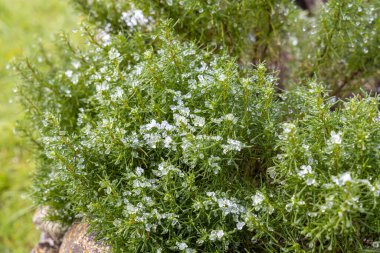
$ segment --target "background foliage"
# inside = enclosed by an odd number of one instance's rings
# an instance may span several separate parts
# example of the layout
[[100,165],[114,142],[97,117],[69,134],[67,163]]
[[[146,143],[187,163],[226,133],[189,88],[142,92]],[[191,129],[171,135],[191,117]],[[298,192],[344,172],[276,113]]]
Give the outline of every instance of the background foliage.
[[64,1],[18,1],[0,0],[0,85],[1,89],[0,100],[0,252],[29,252],[38,239],[38,233],[32,224],[31,220],[34,207],[29,198],[29,188],[31,184],[31,176],[34,169],[34,163],[29,149],[22,140],[14,135],[15,122],[23,117],[23,111],[15,101],[13,91],[19,79],[6,67],[13,58],[27,52],[33,52],[32,44],[38,45],[38,37],[48,39],[50,35],[63,29],[67,30],[75,24],[72,8]]

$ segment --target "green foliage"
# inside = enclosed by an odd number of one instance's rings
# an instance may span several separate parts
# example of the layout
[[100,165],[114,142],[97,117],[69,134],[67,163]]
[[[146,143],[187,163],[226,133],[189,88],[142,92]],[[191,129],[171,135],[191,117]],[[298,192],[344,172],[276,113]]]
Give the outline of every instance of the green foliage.
[[376,83],[380,77],[379,69],[380,63],[378,51],[380,42],[380,27],[379,16],[380,1],[376,0],[372,1],[361,0],[329,1],[321,7],[316,7],[312,15],[306,16],[304,12],[296,9],[293,1],[271,0],[241,0],[237,1],[219,0],[208,1],[202,0],[161,0],[141,1],[101,0],[74,0],[83,12],[87,14],[93,21],[107,32],[129,34],[138,31],[148,32],[156,29],[164,19],[170,19],[175,22],[174,27],[176,33],[186,40],[195,41],[201,46],[214,50],[226,49],[229,53],[238,58],[241,64],[256,64],[266,59],[269,67],[281,71],[281,83],[287,88],[293,83],[305,82],[310,78],[317,78],[325,83],[331,91],[331,95],[344,96],[356,91],[366,83],[366,89],[375,89]]
[[29,252],[38,240],[39,235],[32,222],[32,217],[35,207],[29,197],[28,191],[31,185],[31,176],[34,171],[33,157],[25,142],[19,136],[15,137],[14,130],[17,120],[23,119],[23,110],[15,100],[13,91],[16,87],[16,84],[19,80],[13,71],[6,68],[12,58],[21,56],[23,49],[28,52],[33,52],[34,48],[29,48],[37,39],[37,37],[48,38],[51,32],[58,32],[62,27],[66,29],[74,24],[72,16],[72,10],[66,2],[56,0],[52,1],[37,0],[33,1],[13,0],[15,1],[0,0],[0,85],[1,89],[0,100],[0,253],[18,253]]
[[[38,123],[39,133],[35,141],[42,146],[41,163],[36,182],[36,195],[41,204],[46,204],[59,210],[61,217],[70,221],[74,214],[82,213],[113,242],[114,247],[134,251],[155,251],[158,245],[169,249],[179,247],[177,243],[186,243],[190,248],[208,251],[227,248],[230,242],[239,248],[242,232],[236,229],[236,223],[243,222],[244,207],[237,204],[242,200],[234,199],[243,193],[255,189],[251,174],[260,171],[264,164],[270,163],[277,117],[274,84],[275,78],[267,74],[264,65],[239,73],[237,64],[226,55],[218,56],[202,51],[192,44],[180,44],[166,27],[163,32],[152,36],[153,45],[160,50],[135,48],[141,38],[137,35],[128,39],[118,35],[106,46],[94,44],[87,51],[87,62],[77,60],[72,50],[65,57],[71,60],[72,69],[45,74],[50,80],[44,80],[34,67],[27,66],[24,75],[30,82],[20,89],[27,101],[37,101],[29,105],[32,121]],[[214,231],[224,231],[228,240],[207,238]],[[217,201],[225,200],[226,210],[219,210]],[[215,209],[211,218],[208,210],[208,205]],[[238,191],[229,193],[231,187]],[[241,185],[242,177],[247,181]],[[197,244],[198,239],[206,242]]]
[[[323,87],[312,83],[309,89],[299,89],[285,96],[299,105],[294,112],[298,116],[283,124],[283,132],[279,135],[278,148],[279,152],[275,160],[276,165],[267,170],[274,182],[279,185],[277,189],[284,196],[288,196],[288,201],[283,208],[287,213],[288,227],[299,231],[302,236],[307,239],[310,248],[322,251],[326,249],[344,252],[348,249],[360,249],[363,240],[378,241],[379,227],[378,221],[380,213],[376,210],[380,192],[380,187],[378,174],[380,150],[379,97],[367,97],[362,98],[356,97],[346,101],[335,102],[326,96]],[[330,108],[337,107],[333,112]]]
[[163,20],[170,19],[175,22],[174,27],[176,33],[187,40],[196,41],[203,46],[214,50],[227,49],[231,54],[239,56],[243,62],[256,62],[268,59],[279,59],[282,47],[287,41],[287,28],[293,20],[293,16],[297,13],[295,6],[291,1],[283,0],[240,0],[236,1],[224,0],[183,0],[179,1],[173,0],[135,1],[101,0],[90,1],[84,0],[75,0],[82,11],[87,14],[99,25],[109,32],[116,33],[122,32],[126,34],[132,33],[138,30],[154,30]]
[[[367,81],[367,86],[373,85],[380,77],[379,69],[380,63],[380,58],[378,53],[380,42],[380,28],[379,15],[380,1],[344,0],[346,1],[331,1],[323,7],[312,26],[303,26],[303,30],[309,30],[311,35],[309,39],[308,47],[301,55],[308,58],[304,60],[306,66],[305,73],[310,76],[314,76],[328,84],[332,91],[332,95],[344,95],[351,91],[357,91],[359,87],[363,86],[363,79]],[[314,53],[310,53],[314,47]]]
[[[312,17],[308,17],[287,3],[280,1],[223,1],[206,3],[202,1],[135,1],[76,1],[98,27],[82,26],[80,32],[87,44],[78,47],[64,34],[50,57],[42,52],[40,62],[26,61],[17,66],[25,82],[18,88],[27,111],[25,130],[38,147],[38,169],[34,185],[34,195],[38,204],[52,206],[51,218],[68,223],[78,220],[88,221],[100,237],[111,244],[115,252],[250,252],[254,251],[339,252],[373,250],[379,247],[379,212],[376,207],[380,191],[379,164],[380,128],[379,97],[363,94],[342,101],[329,96],[325,87],[313,81],[304,81],[312,77],[331,82],[329,87],[342,90],[340,81],[358,71],[364,76],[376,78],[377,57],[374,51],[359,52],[359,45],[349,54],[335,48],[346,42],[345,36],[362,36],[349,25],[338,20],[343,13],[372,24],[365,16],[355,17],[346,7],[376,6],[377,2],[356,1],[330,2]],[[288,69],[281,80],[285,86],[302,79],[306,84],[283,91],[276,90],[277,77],[265,67],[281,66],[287,58],[282,54],[290,54]],[[250,51],[245,43],[247,32],[256,38]],[[368,40],[368,50],[377,47],[377,35]],[[338,68],[338,61],[351,59],[346,68]],[[269,62],[251,66],[247,64],[265,59]],[[291,24],[291,20],[306,20],[301,24]],[[367,25],[364,30],[371,31],[378,28]],[[274,22],[269,30],[266,17]],[[310,31],[310,36],[305,35],[304,29]],[[327,66],[332,68],[333,73],[328,73]],[[234,25],[241,23],[241,31]],[[314,47],[313,53],[304,53]],[[337,24],[332,31],[330,24]]]

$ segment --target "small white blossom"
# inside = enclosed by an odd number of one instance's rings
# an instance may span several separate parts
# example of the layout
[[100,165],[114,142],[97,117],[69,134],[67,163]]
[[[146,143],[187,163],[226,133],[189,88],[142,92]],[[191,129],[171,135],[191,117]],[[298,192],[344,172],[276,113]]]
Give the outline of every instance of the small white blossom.
[[219,75],[219,80],[221,81],[225,81],[226,79],[226,75],[222,73]]
[[136,173],[139,177],[140,176],[144,173],[144,169],[140,167],[137,167],[136,169]]
[[261,192],[257,192],[253,197],[252,195],[252,204],[253,206],[257,206],[261,204],[265,199],[265,197]]
[[196,242],[197,245],[203,245],[204,241],[203,239],[198,239]]
[[188,248],[188,245],[186,243],[182,242],[176,242],[177,249],[180,250],[184,250]]
[[66,77],[71,78],[73,74],[73,71],[71,70],[67,70],[65,73]]
[[233,124],[237,123],[237,118],[232,114],[228,114],[224,116],[224,119],[227,121],[229,121],[233,123]]
[[215,198],[216,196],[215,192],[207,192],[206,195],[212,198]]
[[301,170],[298,170],[297,174],[302,178],[304,178],[307,174],[311,174],[312,173],[312,169],[310,165],[302,165],[300,169]]
[[194,116],[193,122],[195,126],[203,127],[205,124],[205,118],[198,116]]
[[222,145],[223,149],[223,153],[226,154],[230,151],[241,151],[242,148],[244,148],[244,144],[238,140],[228,139],[227,142],[229,144],[225,145]]
[[121,87],[116,87],[116,90],[115,95],[117,98],[121,98],[123,96],[124,92]]
[[158,170],[154,170],[153,172],[156,176],[161,177],[168,175],[170,171],[176,172],[179,176],[183,176],[183,173],[177,168],[171,164],[166,162],[163,162],[158,165]]
[[341,186],[345,185],[348,182],[352,181],[352,179],[350,173],[351,172],[346,172],[342,174],[338,177],[340,178],[333,176],[332,175],[332,180],[336,185]]
[[137,9],[133,9],[126,12],[122,12],[121,20],[124,21],[131,31],[133,31],[141,29],[141,27],[147,26],[151,21],[152,23],[152,18],[150,17],[145,17],[142,11],[142,10]]
[[107,31],[103,30],[102,30],[96,35],[96,39],[100,42],[101,42],[103,46],[107,46],[110,45],[111,41],[111,36]]
[[306,184],[310,186],[311,185],[315,185],[316,183],[316,179],[314,178],[309,178],[306,180]]
[[73,84],[77,84],[79,81],[79,76],[80,75],[77,74],[73,75],[71,79],[69,80],[71,80]]
[[237,228],[238,230],[242,230],[245,225],[245,223],[243,222],[238,222],[237,224]]
[[219,240],[219,241],[223,238],[224,234],[224,231],[222,230],[214,230],[212,231],[211,232],[209,237],[210,241],[212,241]]
[[78,69],[81,65],[82,64],[78,61],[73,61],[72,64],[75,69]]
[[337,144],[337,145],[341,144],[342,140],[341,135],[343,134],[340,132],[337,133],[334,131],[331,132],[331,137],[330,142],[333,144]]
[[109,58],[112,60],[117,58],[120,57],[120,54],[117,49],[113,48],[112,47],[108,53]]
[[107,83],[103,82],[103,83],[96,85],[96,88],[97,92],[101,92],[109,89],[109,85]]
[[293,131],[296,127],[294,124],[290,123],[284,123],[283,125],[283,129],[285,134],[288,134]]
[[171,143],[172,143],[172,138],[170,136],[166,136],[168,137],[165,137],[164,142],[164,146],[165,148],[169,148]]

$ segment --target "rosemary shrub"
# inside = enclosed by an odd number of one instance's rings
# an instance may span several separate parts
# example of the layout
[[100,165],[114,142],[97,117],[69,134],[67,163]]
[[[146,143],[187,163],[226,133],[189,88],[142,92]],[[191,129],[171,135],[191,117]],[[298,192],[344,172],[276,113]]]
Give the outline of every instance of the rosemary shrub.
[[297,9],[292,1],[282,0],[207,0],[159,0],[141,1],[131,0],[127,1],[109,0],[74,0],[80,10],[89,16],[91,20],[108,33],[122,34],[129,34],[138,31],[151,31],[161,24],[163,20],[170,19],[174,21],[174,28],[176,33],[186,40],[195,41],[201,46],[213,50],[227,50],[232,56],[237,57],[242,64],[256,64],[266,60],[270,69],[280,70],[281,83],[285,88],[289,87],[294,83],[306,82],[311,78],[317,78],[327,86],[333,96],[346,96],[353,92],[358,92],[363,85],[368,89],[375,89],[380,76],[379,70],[380,62],[379,52],[380,38],[380,27],[379,16],[380,0],[346,0],[342,1],[332,0],[323,5],[321,0],[315,0],[316,4],[312,14],[307,15],[304,11]]
[[[202,1],[76,1],[96,26],[82,26],[79,32],[86,44],[77,46],[65,34],[48,54],[43,48],[37,61],[24,61],[16,66],[25,81],[18,87],[21,100],[28,112],[26,120],[20,126],[35,144],[38,164],[33,191],[37,204],[51,206],[51,219],[69,224],[76,220],[88,221],[100,238],[106,240],[116,252],[247,252],[260,251],[323,252],[329,250],[336,252],[374,250],[380,246],[379,213],[377,206],[380,192],[379,163],[380,159],[380,128],[379,97],[362,93],[349,99],[339,100],[329,95],[332,87],[340,92],[354,86],[341,83],[342,78],[354,83],[353,72],[376,81],[378,57],[375,52],[377,35],[368,40],[368,58],[358,43],[350,54],[334,48],[347,42],[342,36],[361,35],[348,23],[337,21],[337,28],[326,37],[329,22],[346,12],[345,8],[374,7],[379,1],[331,1],[309,18],[287,1]],[[277,76],[270,68],[289,62],[281,83],[289,90],[276,90]],[[379,24],[364,16],[356,17],[348,10],[346,15],[367,22],[366,32],[376,31]],[[344,68],[337,67],[342,59],[351,59]],[[317,79],[328,82],[328,90]],[[284,58],[282,50],[294,58]],[[256,39],[247,44],[250,34]],[[265,59],[267,63],[249,64]],[[306,20],[300,25],[291,21]],[[305,85],[290,85],[302,81]],[[272,22],[269,29],[266,17]],[[310,36],[303,35],[309,28]],[[251,14],[256,9],[264,11]],[[314,46],[316,50],[306,54]]]

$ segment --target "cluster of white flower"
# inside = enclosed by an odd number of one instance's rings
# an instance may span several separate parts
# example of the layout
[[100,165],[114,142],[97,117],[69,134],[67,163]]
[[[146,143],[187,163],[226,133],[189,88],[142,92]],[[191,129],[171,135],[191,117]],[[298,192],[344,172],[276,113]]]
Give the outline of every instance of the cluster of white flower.
[[334,131],[331,132],[331,137],[329,141],[329,143],[337,145],[340,145],[342,142],[342,133],[340,132],[337,133]]
[[344,186],[347,182],[351,182],[352,180],[352,178],[350,172],[345,172],[338,176],[340,177],[332,176],[332,178],[331,178],[334,183],[339,186]]
[[306,184],[310,186],[311,185],[316,185],[317,183],[316,177],[316,173],[313,171],[311,166],[309,165],[302,165],[298,171],[297,170],[297,175],[302,179],[306,179]]
[[158,165],[158,170],[154,170],[153,172],[156,176],[161,177],[168,175],[171,172],[173,172],[177,174],[181,177],[185,176],[184,175],[183,172],[171,164],[167,162],[163,162]]
[[153,17],[149,16],[147,17],[144,15],[142,10],[136,9],[131,9],[131,10],[124,12],[121,13],[121,19],[128,27],[132,32],[138,30],[138,31],[144,28],[148,29],[148,31],[152,30],[154,22],[154,21]]
[[210,241],[222,240],[222,238],[223,238],[225,234],[223,230],[212,230],[209,236]]
[[189,248],[187,244],[184,242],[176,242],[176,246],[175,249],[186,253],[195,253],[196,251],[195,249]]
[[227,145],[222,145],[223,149],[223,154],[226,154],[231,151],[235,151],[240,152],[243,147],[244,149],[245,145],[241,142],[237,140],[229,139],[227,141]]
[[[210,192],[214,190],[221,191],[217,181],[207,186],[208,193],[198,191],[201,185],[216,177],[224,180],[226,170],[243,162],[237,156],[248,146],[247,142],[257,137],[256,133],[243,129],[243,114],[246,107],[243,96],[250,101],[261,100],[253,82],[242,86],[233,62],[226,65],[224,57],[217,57],[211,62],[192,45],[183,46],[173,40],[171,51],[179,50],[178,46],[185,47],[176,53],[177,63],[167,58],[169,43],[163,43],[158,56],[156,52],[147,50],[144,54],[134,54],[117,45],[113,39],[106,45],[99,43],[88,58],[97,64],[88,67],[85,63],[73,63],[73,68],[62,73],[61,77],[67,82],[80,70],[84,78],[79,80],[77,86],[86,91],[88,98],[82,100],[76,120],[78,132],[58,131],[51,137],[45,136],[42,140],[48,151],[49,158],[56,160],[58,170],[67,171],[66,164],[71,164],[77,177],[86,176],[91,177],[96,170],[103,171],[94,180],[101,178],[100,187],[96,186],[94,200],[102,200],[101,207],[113,208],[113,220],[108,223],[110,231],[123,231],[131,240],[142,241],[147,234],[159,240],[159,235],[173,233],[177,238],[164,246],[176,251],[194,252],[193,240],[186,240],[186,233],[194,234],[195,229],[201,229],[196,242],[200,248],[220,246],[227,250],[239,232],[254,226],[248,221],[247,214],[252,212],[252,206],[248,199],[240,199],[239,192]],[[270,207],[259,198],[265,195],[257,193],[252,199],[255,203],[255,216]],[[209,227],[204,226],[209,215],[224,221],[221,225]],[[247,114],[245,120],[251,125],[260,125],[259,114]],[[66,138],[70,135],[74,136],[77,141],[75,150],[67,149]],[[98,213],[98,206],[86,203],[88,213]],[[52,180],[67,180],[68,176],[52,173]],[[71,152],[64,161],[55,158],[67,151]],[[136,63],[126,67],[122,63],[131,57]],[[46,126],[51,127],[53,122],[46,116]],[[138,19],[141,13],[136,12],[134,17]],[[195,222],[190,225],[189,217]],[[185,71],[172,71],[178,68]]]
[[265,197],[261,192],[257,192],[253,197],[252,195],[252,205],[256,208],[260,208],[260,206],[265,199]]
[[283,140],[287,140],[297,128],[295,127],[297,126],[292,123],[285,123],[282,125],[283,131],[279,136],[280,139]]
[[213,122],[217,123],[218,124],[219,124],[224,121],[228,122],[229,123],[236,124],[238,120],[239,119],[232,114],[230,113],[225,115],[224,115],[219,118],[213,119]]

